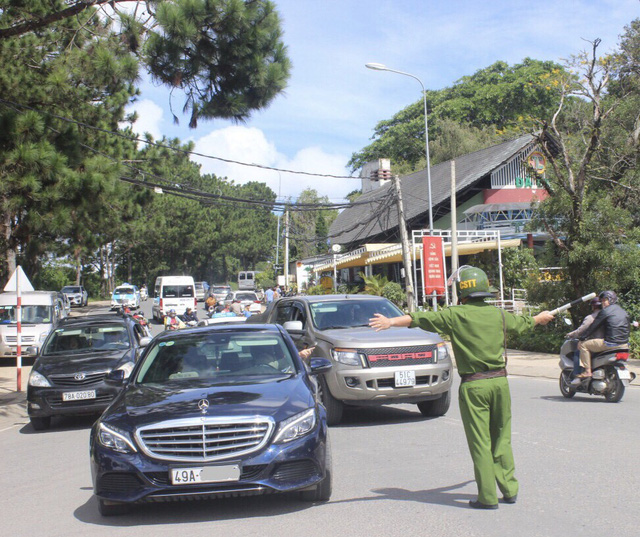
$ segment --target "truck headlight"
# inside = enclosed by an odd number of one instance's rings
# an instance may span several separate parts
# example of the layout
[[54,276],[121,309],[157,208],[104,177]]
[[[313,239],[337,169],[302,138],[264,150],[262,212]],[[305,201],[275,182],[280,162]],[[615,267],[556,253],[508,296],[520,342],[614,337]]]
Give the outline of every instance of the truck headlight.
[[336,348],[331,350],[332,357],[337,361],[343,364],[352,366],[361,367],[363,363],[360,355],[357,351],[353,349],[348,349]]
[[51,387],[51,385],[45,376],[34,370],[32,370],[29,377],[28,384],[34,387]]
[[274,443],[286,443],[301,437],[313,430],[316,424],[316,413],[315,408],[311,408],[293,416],[281,422],[279,426],[278,431],[274,440]]
[[97,437],[100,444],[105,447],[120,453],[133,453],[138,451],[124,431],[119,431],[114,427],[110,427],[100,423],[98,426]]
[[439,343],[437,345],[436,362],[440,362],[444,361],[449,358],[449,354],[448,349],[446,343]]

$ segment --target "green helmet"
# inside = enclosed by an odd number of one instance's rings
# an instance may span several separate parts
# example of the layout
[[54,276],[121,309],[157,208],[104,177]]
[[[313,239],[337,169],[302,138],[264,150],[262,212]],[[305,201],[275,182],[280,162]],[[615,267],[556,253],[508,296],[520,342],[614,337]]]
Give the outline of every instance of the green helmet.
[[455,281],[457,294],[459,298],[470,298],[493,297],[493,293],[489,283],[488,277],[484,271],[475,267],[464,265],[458,269],[452,277]]

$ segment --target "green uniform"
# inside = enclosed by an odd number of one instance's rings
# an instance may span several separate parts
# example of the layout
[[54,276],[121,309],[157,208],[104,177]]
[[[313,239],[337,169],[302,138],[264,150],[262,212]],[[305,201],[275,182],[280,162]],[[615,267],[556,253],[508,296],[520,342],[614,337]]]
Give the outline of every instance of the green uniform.
[[[506,376],[461,383],[459,391],[459,402],[462,419],[474,467],[475,477],[478,487],[478,501],[486,505],[497,505],[496,483],[505,497],[514,497],[518,492],[518,483],[514,475],[515,469],[511,445],[511,404],[509,388]],[[483,298],[469,298],[466,304],[448,308],[435,312],[413,312],[411,327],[419,327],[424,330],[449,335],[459,374],[464,375],[505,368],[503,356],[504,340],[502,316],[499,309],[484,302]],[[504,312],[507,333],[518,334],[531,329],[536,325],[533,318]]]

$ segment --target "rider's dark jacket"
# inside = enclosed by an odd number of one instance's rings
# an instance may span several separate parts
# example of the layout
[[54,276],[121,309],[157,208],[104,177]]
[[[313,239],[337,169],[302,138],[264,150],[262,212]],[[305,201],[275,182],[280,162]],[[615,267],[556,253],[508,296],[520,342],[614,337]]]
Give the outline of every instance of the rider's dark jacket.
[[604,327],[604,341],[609,344],[616,345],[620,345],[627,344],[629,340],[630,328],[630,324],[629,317],[626,311],[617,304],[613,304],[601,310],[587,330],[580,336],[580,340],[590,339],[592,333],[602,326]]

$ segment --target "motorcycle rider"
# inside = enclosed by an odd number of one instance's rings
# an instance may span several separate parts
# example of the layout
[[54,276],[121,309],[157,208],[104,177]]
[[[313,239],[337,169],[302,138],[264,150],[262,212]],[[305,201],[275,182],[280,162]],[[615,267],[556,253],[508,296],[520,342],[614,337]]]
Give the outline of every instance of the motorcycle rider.
[[167,316],[165,318],[165,330],[177,330],[185,327],[185,323],[178,317],[175,309],[170,309]]
[[191,307],[187,307],[183,316],[182,315],[182,319],[185,323],[189,323],[192,322],[196,324],[198,323],[198,318],[196,313]]
[[[626,311],[617,304],[617,296],[614,291],[608,290],[600,293],[599,297],[602,304],[602,309],[588,328],[579,338],[578,349],[580,353],[580,360],[585,371],[576,377],[581,379],[592,377],[591,366],[591,354],[609,350],[624,348],[628,346],[630,330],[630,320]],[[593,335],[600,327],[604,327],[604,338],[591,339]]]
[[[566,334],[565,339],[577,339],[581,337],[591,325],[599,313],[602,309],[602,304],[598,296],[590,301],[592,312],[584,318],[582,324],[576,329]],[[575,377],[581,373],[580,356],[577,350],[573,352],[573,360],[574,364],[573,373],[574,379],[572,380],[572,384],[578,384],[582,381]],[[596,331],[591,334],[591,339],[604,338],[604,327],[600,326]]]

